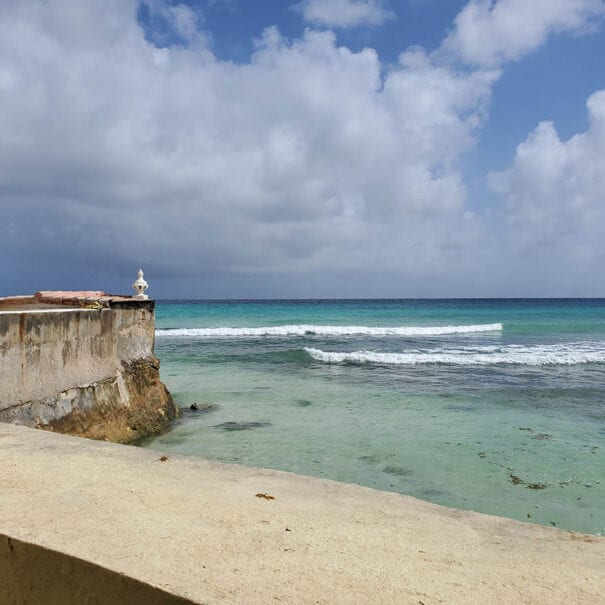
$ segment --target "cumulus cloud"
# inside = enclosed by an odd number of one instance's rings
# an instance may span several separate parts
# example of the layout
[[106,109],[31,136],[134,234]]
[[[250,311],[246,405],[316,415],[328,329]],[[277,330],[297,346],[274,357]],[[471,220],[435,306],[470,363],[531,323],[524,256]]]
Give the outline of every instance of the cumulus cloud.
[[[208,271],[308,271],[337,267],[347,270],[380,267],[399,271],[416,267],[419,258],[434,264],[460,246],[460,237],[475,228],[465,208],[465,187],[457,166],[459,155],[470,146],[489,102],[493,75],[488,72],[456,73],[434,65],[423,51],[408,52],[384,75],[374,50],[351,51],[337,45],[333,33],[307,31],[301,40],[286,41],[275,28],[266,29],[249,64],[237,65],[220,61],[203,45],[158,48],[146,40],[136,19],[137,3],[120,1],[102,7],[94,2],[79,2],[75,10],[60,2],[4,4],[0,85],[1,117],[0,180],[6,225],[11,225],[3,240],[17,247],[33,236],[46,254],[63,260],[78,250],[79,261],[98,265],[136,253],[153,260],[156,270],[198,274]],[[66,36],[65,12],[77,13],[78,27]],[[454,237],[449,231],[459,223]]]
[[293,7],[299,11],[307,22],[314,24],[328,27],[343,28],[356,27],[362,25],[379,25],[388,19],[393,17],[393,13],[388,9],[385,0],[304,0]]
[[516,60],[542,45],[550,34],[565,32],[576,33],[593,29],[597,20],[605,15],[605,2],[600,0],[483,0],[471,0],[456,17],[454,28],[442,45],[441,52],[452,55],[470,64],[482,66],[496,66],[507,61]]
[[151,40],[158,46],[165,46],[175,39],[179,40],[184,44],[204,44],[208,42],[208,33],[200,31],[201,14],[189,6],[182,4],[168,4],[163,0],[141,0],[139,8],[140,15],[149,22],[148,34]]
[[[148,0],[142,5],[134,0],[31,1],[0,3],[0,207],[0,250],[5,277],[43,262],[66,274],[143,264],[149,275],[185,278],[193,283],[205,276],[315,275],[325,279],[340,272],[357,288],[359,275],[389,275],[389,284],[404,277],[446,284],[484,259],[483,250],[496,248],[481,217],[469,209],[460,160],[473,145],[486,118],[497,71],[487,68],[457,70],[419,48],[404,52],[397,63],[386,69],[372,48],[354,52],[338,44],[332,31],[306,31],[300,39],[286,40],[276,28],[265,29],[248,64],[222,62],[212,53],[209,33],[199,29],[204,19],[186,7]],[[493,178],[494,187],[506,197],[513,216],[530,202],[518,203],[525,185],[516,159],[511,171]],[[153,30],[144,32],[138,19],[143,5],[173,34],[158,38]],[[593,125],[583,138],[596,146],[601,100],[592,100]],[[365,295],[382,295],[368,285]],[[336,296],[343,290],[322,290]],[[571,142],[558,144],[569,150]]]
[[605,226],[605,90],[593,94],[587,101],[590,124],[585,132],[577,134],[566,141],[561,140],[552,122],[542,122],[517,149],[512,165],[507,170],[490,174],[490,186],[505,197],[512,241],[522,250],[544,248],[550,255],[571,256],[572,262],[592,254],[601,248]]

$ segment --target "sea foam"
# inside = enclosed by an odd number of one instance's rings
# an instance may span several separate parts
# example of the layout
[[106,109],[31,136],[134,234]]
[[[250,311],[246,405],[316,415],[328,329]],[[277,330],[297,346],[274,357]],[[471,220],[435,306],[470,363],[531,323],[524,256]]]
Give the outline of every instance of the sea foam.
[[534,366],[553,365],[571,365],[587,363],[605,363],[605,346],[601,343],[569,343],[564,345],[521,346],[521,345],[474,347],[465,348],[414,350],[398,353],[368,351],[340,352],[331,352],[313,348],[305,348],[304,352],[317,361],[334,364],[369,364],[392,365],[441,364],[485,366],[489,365],[510,364]]
[[500,331],[504,328],[500,322],[499,323],[485,324],[446,326],[405,326],[389,327],[314,325],[299,324],[263,327],[236,327],[158,329],[155,334],[160,337],[219,338],[277,337],[294,336],[370,336],[433,336],[482,332],[491,331]]

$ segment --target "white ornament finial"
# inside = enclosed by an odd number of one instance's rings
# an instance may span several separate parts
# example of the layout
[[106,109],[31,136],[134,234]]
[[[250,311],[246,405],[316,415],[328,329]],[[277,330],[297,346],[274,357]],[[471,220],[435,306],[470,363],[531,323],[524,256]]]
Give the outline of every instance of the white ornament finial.
[[149,288],[148,283],[144,279],[144,275],[143,271],[139,268],[136,281],[131,285],[137,294],[134,298],[137,300],[147,300],[149,297],[144,292]]

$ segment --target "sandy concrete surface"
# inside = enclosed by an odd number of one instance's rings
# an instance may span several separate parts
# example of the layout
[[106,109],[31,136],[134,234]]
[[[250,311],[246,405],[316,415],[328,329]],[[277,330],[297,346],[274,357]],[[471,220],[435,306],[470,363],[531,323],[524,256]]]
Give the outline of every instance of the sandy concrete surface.
[[[407,604],[465,603],[592,604],[605,602],[605,539],[441,507],[402,496],[346,484],[171,455],[163,461],[161,452],[76,438],[0,423],[0,533],[94,563],[198,603]],[[263,493],[275,499],[256,496]]]

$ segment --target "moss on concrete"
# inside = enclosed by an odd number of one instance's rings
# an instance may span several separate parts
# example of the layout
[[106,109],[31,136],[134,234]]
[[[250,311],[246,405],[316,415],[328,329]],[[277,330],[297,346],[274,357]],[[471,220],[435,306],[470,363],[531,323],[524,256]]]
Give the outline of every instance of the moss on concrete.
[[37,428],[83,437],[120,443],[132,443],[162,430],[181,413],[164,384],[160,381],[159,370],[159,360],[153,356],[123,364],[123,371],[115,378],[99,382],[84,388],[87,398],[92,400],[91,404],[84,406],[75,405],[71,413],[45,424],[39,424]]

